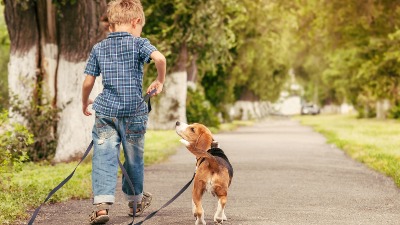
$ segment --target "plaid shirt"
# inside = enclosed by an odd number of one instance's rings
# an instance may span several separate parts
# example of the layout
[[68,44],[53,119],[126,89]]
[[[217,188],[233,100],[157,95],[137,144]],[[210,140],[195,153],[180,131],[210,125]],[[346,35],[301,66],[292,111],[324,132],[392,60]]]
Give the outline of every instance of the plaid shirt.
[[[151,45],[148,39],[133,36],[129,33],[125,32],[114,32],[109,34],[107,38],[95,45],[90,53],[86,68],[84,73],[89,75],[96,76],[102,75],[103,92],[98,95],[94,101],[93,108],[97,113],[107,116],[114,117],[123,117],[132,116],[142,100],[143,67],[145,62],[148,63],[151,61],[150,54],[158,49]],[[143,104],[137,111],[137,115],[148,113],[146,104]]]

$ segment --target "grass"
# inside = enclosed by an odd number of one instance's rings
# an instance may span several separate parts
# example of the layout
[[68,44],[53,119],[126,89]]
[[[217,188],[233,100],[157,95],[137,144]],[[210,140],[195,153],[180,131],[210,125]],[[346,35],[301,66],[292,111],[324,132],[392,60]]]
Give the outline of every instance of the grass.
[[321,133],[326,136],[327,140],[346,152],[349,156],[386,175],[392,177],[397,186],[400,187],[400,147],[399,143],[400,126],[400,122],[395,120],[360,119],[353,116],[322,116],[310,116],[294,117],[302,123],[302,124],[312,126],[316,131]]
[[[0,183],[0,218],[1,224],[14,224],[20,220],[26,220],[33,212],[27,212],[26,209],[33,209],[41,204],[47,196],[49,192],[71,173],[77,164],[77,162],[72,162],[53,165],[42,163],[25,163],[21,171],[13,174],[7,182]],[[164,161],[171,155],[175,153],[178,146],[180,146],[179,137],[174,130],[162,131],[155,131],[151,130],[146,133],[145,150],[145,165],[147,166]],[[55,193],[49,201],[52,203],[65,201],[71,199],[86,199],[91,197],[91,160],[89,156],[78,168],[72,178],[60,190]],[[214,133],[234,130],[240,126],[252,125],[254,122],[235,121],[228,124],[224,124],[219,128],[210,128]]]
[[[28,163],[23,166],[22,171],[13,174],[7,181],[0,184],[0,218],[1,224],[14,224],[18,220],[24,220],[28,218],[32,212],[27,213],[25,209],[33,209],[42,203],[47,196],[49,192],[71,173],[77,164],[77,162],[73,162],[53,165],[47,164]],[[180,146],[179,138],[172,129],[168,131],[148,131],[146,135],[145,148],[145,165],[149,165],[160,162],[166,159],[171,155],[175,153],[177,146]],[[53,196],[49,201],[53,203],[58,202],[65,201],[69,199],[86,199],[91,197],[91,160],[89,156],[78,168],[72,178],[58,191]]]
[[182,144],[179,141],[179,137],[174,130],[169,130],[163,131],[148,131],[146,134],[145,149],[145,153],[144,157],[146,166],[161,162],[168,158],[168,157],[176,152],[176,148]]

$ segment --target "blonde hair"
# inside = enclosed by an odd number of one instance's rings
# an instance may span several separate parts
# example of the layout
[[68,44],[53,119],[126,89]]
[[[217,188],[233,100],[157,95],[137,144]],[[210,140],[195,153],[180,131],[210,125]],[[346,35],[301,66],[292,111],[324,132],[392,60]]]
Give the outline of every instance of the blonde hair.
[[108,21],[113,28],[115,24],[119,25],[120,24],[130,23],[133,19],[139,18],[141,22],[141,25],[144,26],[145,24],[145,18],[143,8],[141,3],[140,0],[113,0],[115,1],[111,1],[108,5],[107,13],[108,17]]

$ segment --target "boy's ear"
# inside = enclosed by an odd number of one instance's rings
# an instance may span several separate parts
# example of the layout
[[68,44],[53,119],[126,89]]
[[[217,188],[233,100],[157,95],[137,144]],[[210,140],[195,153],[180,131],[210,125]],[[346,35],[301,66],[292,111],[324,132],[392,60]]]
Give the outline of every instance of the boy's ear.
[[141,19],[140,18],[136,18],[131,21],[131,25],[135,28],[137,24],[140,24],[141,23]]
[[109,32],[114,32],[114,25],[113,24],[109,24],[108,28]]

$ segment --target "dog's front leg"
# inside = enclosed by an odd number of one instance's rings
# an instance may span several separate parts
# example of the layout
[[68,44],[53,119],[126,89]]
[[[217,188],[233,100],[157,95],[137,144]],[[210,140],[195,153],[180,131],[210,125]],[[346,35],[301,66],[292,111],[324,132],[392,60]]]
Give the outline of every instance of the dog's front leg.
[[193,188],[192,197],[192,206],[193,214],[196,219],[195,225],[206,225],[206,222],[204,218],[204,212],[201,201],[203,193],[204,193],[205,189],[205,184],[202,184],[203,182],[195,180]]

